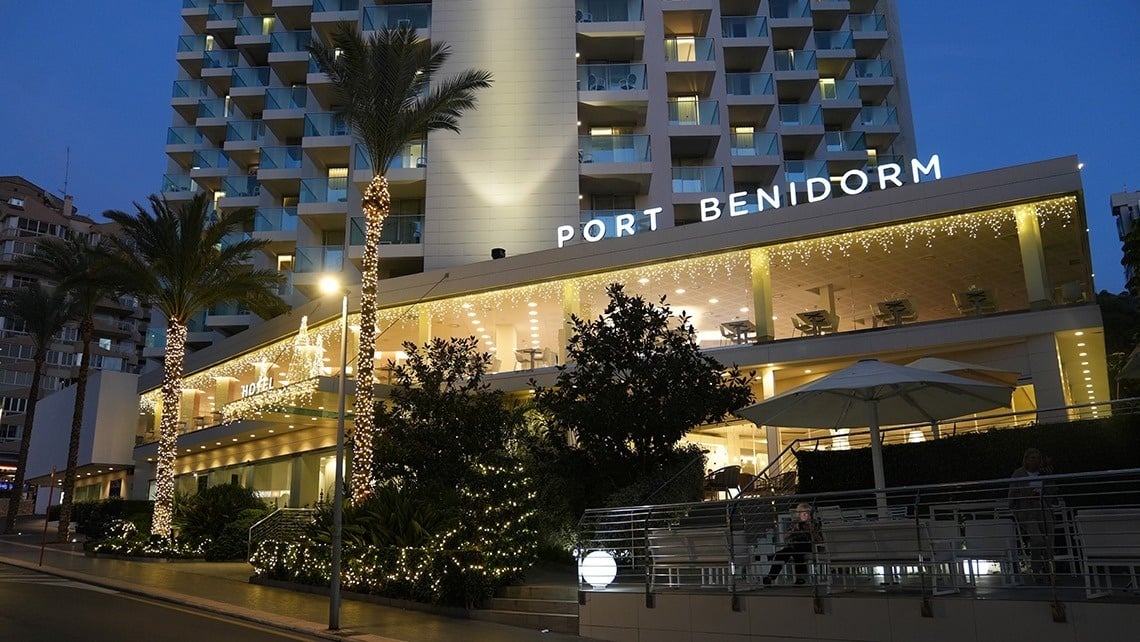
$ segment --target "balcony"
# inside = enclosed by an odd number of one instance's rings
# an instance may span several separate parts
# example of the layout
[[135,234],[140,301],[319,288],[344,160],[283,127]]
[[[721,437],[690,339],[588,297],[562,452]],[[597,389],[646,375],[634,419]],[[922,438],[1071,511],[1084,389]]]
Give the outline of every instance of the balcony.
[[300,138],[303,134],[304,119],[308,93],[305,86],[291,87],[269,88],[265,90],[264,109],[262,113],[262,118],[266,125],[278,140],[286,140]]
[[[392,4],[377,6],[365,7],[362,27],[363,31],[378,31],[382,29],[395,29],[406,26],[414,28],[419,32],[429,32],[431,24],[431,3],[417,3],[415,4]],[[427,37],[427,33],[420,33],[421,37]]]
[[579,26],[579,31],[592,31],[591,27],[599,24],[639,22],[644,20],[643,9],[643,4],[641,0],[577,0],[575,8],[575,19]]
[[772,73],[726,73],[725,77],[728,96],[727,104],[731,123],[752,123],[760,127],[766,123],[776,103],[775,86]]
[[772,132],[759,132],[745,131],[740,129],[731,133],[729,137],[734,179],[739,183],[766,185],[772,183],[778,170],[782,167],[783,160],[779,148],[779,136]]
[[[313,216],[320,218],[329,215],[326,220],[321,220],[318,226],[322,229],[332,224],[347,211],[348,180],[345,176],[336,178],[306,178],[301,180],[298,211],[299,215],[306,217]],[[343,228],[343,219],[339,223]]]
[[239,59],[238,51],[231,49],[217,49],[204,52],[201,73],[201,78],[208,84],[215,95],[222,96],[229,94],[229,86],[232,74],[232,69],[238,67]]
[[808,179],[815,178],[820,178],[825,180],[829,180],[830,176],[827,162],[819,160],[800,160],[798,161],[787,161],[784,166],[785,176],[785,180],[790,183],[796,183],[798,188],[802,188]]
[[164,174],[162,181],[162,185],[160,191],[164,197],[171,200],[184,198],[188,200],[193,193],[201,192],[202,190],[193,180],[189,174]]
[[863,130],[867,136],[867,146],[876,149],[885,149],[890,146],[901,131],[896,108],[891,106],[874,106],[870,107],[863,107],[860,120]]
[[726,16],[721,18],[721,34],[725,68],[735,70],[759,70],[762,66],[771,42],[766,18],[759,16]]
[[259,207],[256,211],[251,235],[253,239],[268,243],[263,250],[273,255],[287,254],[291,253],[296,245],[298,216],[296,207]]
[[862,107],[859,84],[853,81],[826,79],[820,79],[819,89],[824,121],[825,125],[840,129],[848,128],[859,115]]
[[652,172],[650,161],[650,137],[646,135],[587,135],[579,137],[579,156],[581,183],[584,191],[588,193],[643,193],[647,190]]
[[193,152],[204,145],[204,139],[201,131],[192,126],[168,127],[165,151],[170,158],[184,166],[188,165],[191,161]]
[[337,246],[317,246],[313,247],[300,247],[296,248],[294,267],[294,274],[317,274],[329,272],[339,272],[343,271],[345,253],[343,247]]
[[843,31],[815,31],[815,38],[820,76],[840,78],[846,76],[849,68],[855,57],[854,41],[851,31],[845,30]]
[[332,35],[340,23],[349,23],[355,27],[359,20],[360,0],[313,0],[310,18],[312,27],[321,41],[330,44]]
[[341,117],[333,113],[325,112],[305,114],[304,123],[302,145],[306,152],[320,163],[327,166],[347,165],[351,140],[350,132],[347,122]]
[[270,84],[270,67],[247,67],[233,69],[231,76],[230,89],[230,97],[245,114],[254,114],[263,111],[264,105],[265,90]]
[[218,189],[220,178],[228,173],[231,165],[228,155],[222,150],[214,148],[196,150],[193,155],[190,176],[199,184],[211,190]]
[[698,37],[667,37],[664,42],[665,50],[667,91],[670,95],[687,94],[707,95],[711,90],[712,82],[716,72],[715,51],[712,38]]
[[311,33],[307,31],[291,31],[289,32],[276,32],[270,35],[269,53],[267,59],[269,65],[274,71],[282,83],[288,85],[297,85],[304,84],[308,70],[310,59],[308,48],[311,41]]
[[209,6],[212,0],[182,0],[181,16],[186,24],[196,33],[202,33],[205,28]]
[[841,175],[852,169],[861,169],[868,163],[868,156],[865,133],[858,131],[829,131],[825,133],[824,142],[827,153],[828,170],[836,175]]
[[811,0],[811,10],[813,22],[816,30],[828,31],[840,29],[851,9],[849,0]]
[[240,117],[238,111],[228,98],[210,98],[199,100],[195,123],[200,132],[212,141],[219,140],[224,140],[226,126],[231,118]]
[[[423,184],[426,179],[426,168],[428,164],[427,141],[422,139],[407,142],[401,149],[390,165],[386,175],[391,185],[398,185]],[[353,182],[363,186],[373,178],[373,170],[365,145],[357,143],[354,147],[353,164]]]
[[253,323],[256,317],[252,312],[234,303],[227,303],[213,306],[207,309],[204,323],[206,327],[217,329],[228,335],[238,332],[247,328]]
[[724,175],[723,168],[717,167],[672,167],[672,193],[677,194],[700,194],[724,191]]
[[259,158],[259,171],[300,169],[302,167],[301,146],[283,146],[281,147],[261,147]]
[[176,49],[176,59],[181,67],[191,76],[199,76],[204,62],[204,53],[206,49],[206,39],[204,35],[192,34],[179,36]]
[[243,121],[230,121],[227,126],[224,147],[230,154],[231,158],[246,166],[254,163],[260,147],[264,140],[265,126],[262,120],[245,120]]
[[811,9],[808,0],[771,0],[769,4],[769,25],[774,49],[804,49],[807,43],[814,26]]
[[226,176],[221,179],[221,190],[225,194],[219,201],[219,207],[256,207],[258,198],[260,194],[260,184],[255,176]]
[[712,100],[700,100],[689,98],[670,98],[667,103],[667,114],[671,147],[671,153],[676,156],[689,157],[709,157],[714,155],[721,132],[719,125],[720,121],[719,102]]
[[868,59],[878,57],[889,37],[886,16],[872,13],[851,15],[849,24],[854,33],[854,46],[858,57]]
[[184,121],[193,122],[197,115],[198,101],[207,96],[207,85],[198,79],[175,80],[172,90],[171,105]]
[[300,146],[261,147],[259,154],[257,177],[263,186],[276,197],[282,197],[296,193],[298,182],[301,178],[302,158],[302,150]]
[[[391,214],[384,221],[381,236],[381,245],[417,245],[421,243],[424,219],[423,214]],[[363,217],[359,216],[350,217],[349,242],[350,247],[364,246],[365,232],[365,222]]]
[[814,153],[824,133],[821,105],[780,104],[779,109],[779,115],[784,152],[807,154]]
[[862,98],[871,103],[880,103],[885,100],[895,84],[893,69],[891,62],[882,60],[857,60],[853,62],[854,75],[860,87]]
[[599,164],[614,163],[636,163],[649,162],[650,156],[649,135],[602,135],[600,136],[579,136],[580,162],[584,164],[595,163]]

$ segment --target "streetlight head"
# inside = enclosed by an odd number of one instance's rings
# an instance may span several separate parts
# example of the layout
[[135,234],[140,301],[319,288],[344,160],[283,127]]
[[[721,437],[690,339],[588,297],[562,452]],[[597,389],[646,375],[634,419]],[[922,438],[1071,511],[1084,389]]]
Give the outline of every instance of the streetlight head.
[[324,275],[319,282],[319,288],[322,293],[329,294],[339,293],[341,290],[341,283],[337,277],[330,275]]

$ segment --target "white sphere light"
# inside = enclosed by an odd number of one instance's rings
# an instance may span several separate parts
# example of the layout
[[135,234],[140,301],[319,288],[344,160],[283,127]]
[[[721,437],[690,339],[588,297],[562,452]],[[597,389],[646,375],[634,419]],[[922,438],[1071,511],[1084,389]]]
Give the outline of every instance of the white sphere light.
[[604,588],[615,580],[617,572],[617,565],[612,555],[606,551],[592,551],[579,561],[579,573],[582,579],[594,588]]

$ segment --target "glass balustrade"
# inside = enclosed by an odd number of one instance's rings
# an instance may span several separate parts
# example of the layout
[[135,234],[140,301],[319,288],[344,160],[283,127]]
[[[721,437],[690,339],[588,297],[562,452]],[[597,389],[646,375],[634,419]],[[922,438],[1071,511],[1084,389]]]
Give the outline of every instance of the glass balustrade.
[[297,231],[297,207],[278,207],[276,208],[258,208],[255,215],[254,224],[254,232]]
[[247,315],[252,313],[248,309],[235,302],[227,302],[210,306],[207,310],[207,314],[213,316],[224,316]]
[[581,163],[615,163],[646,162],[650,160],[650,137],[646,135],[596,135],[596,136],[579,136],[579,158]]
[[196,127],[188,126],[181,126],[179,127],[172,127],[168,128],[167,141],[166,145],[197,145],[203,143],[203,138],[202,134]]
[[887,31],[887,25],[885,16],[880,14],[851,14],[849,17],[849,23],[853,31],[860,32],[869,32],[873,31],[882,32]]
[[614,22],[637,21],[644,20],[642,0],[577,0],[576,5],[576,21],[580,23],[587,22]]
[[887,106],[874,106],[872,107],[863,107],[861,113],[861,121],[864,126],[883,126],[898,125],[897,111],[895,107]]
[[637,90],[646,89],[646,68],[645,64],[615,63],[613,64],[590,64],[578,66],[578,86],[581,91]]
[[785,177],[788,182],[804,183],[810,178],[819,178],[828,179],[829,175],[826,161],[816,160],[785,161]]
[[780,125],[799,126],[805,126],[822,125],[822,113],[820,105],[802,105],[795,104],[791,105],[779,105]]
[[363,26],[363,31],[376,31],[384,28],[393,29],[406,26],[418,29],[429,29],[431,21],[431,5],[427,3],[420,3],[416,4],[393,4],[369,7],[365,7],[364,11]]
[[307,90],[305,86],[299,86],[287,88],[267,88],[265,94],[265,104],[264,108],[267,110],[276,109],[302,109],[306,106],[307,100]]
[[770,17],[778,19],[787,19],[808,18],[811,14],[810,6],[807,0],[770,0]]
[[307,178],[301,180],[299,202],[303,204],[310,203],[328,203],[347,202],[348,177],[338,177],[336,178]]
[[878,60],[855,60],[853,66],[856,78],[880,78],[893,77],[893,69],[890,61]]
[[767,18],[756,16],[752,17],[746,16],[726,16],[721,18],[722,28],[722,37],[727,39],[740,38],[757,38],[769,36]]
[[188,333],[198,333],[207,332],[210,330],[206,325],[207,310],[201,310],[188,318],[186,324]]
[[[382,228],[380,244],[384,245],[417,244],[421,243],[424,218],[423,214],[391,214],[385,220]],[[363,246],[365,241],[365,224],[364,217],[350,217],[349,245],[354,246]]]
[[830,131],[825,133],[825,142],[827,150],[832,152],[849,151],[867,151],[864,132],[844,131]]
[[206,8],[215,0],[182,0],[182,8],[187,9],[199,9]]
[[722,192],[724,188],[724,180],[723,169],[718,167],[673,167],[672,172],[672,192],[679,193]]
[[817,49],[824,50],[845,50],[854,48],[854,42],[852,32],[847,30],[842,31],[815,31],[815,41]]
[[204,35],[182,35],[178,37],[177,52],[205,52],[206,39]]
[[776,71],[813,71],[818,69],[816,53],[813,51],[789,50],[780,50],[774,52],[774,62]]
[[827,101],[860,101],[860,94],[858,85],[855,81],[825,79],[820,81],[820,95],[822,100]]
[[227,169],[230,165],[230,160],[225,152],[219,149],[202,149],[194,152],[192,159],[192,169]]
[[778,136],[771,132],[732,132],[730,136],[731,152],[732,156],[779,156],[778,143]]
[[356,11],[359,7],[359,0],[314,0],[313,5],[313,13],[327,12]]
[[207,86],[203,81],[194,79],[176,80],[173,85],[172,98],[197,98],[207,95]]
[[319,136],[343,136],[349,134],[349,130],[346,120],[341,116],[331,113],[310,113],[305,115],[303,134],[304,137]]
[[768,73],[753,72],[753,73],[725,73],[727,91],[729,95],[752,96],[767,95],[774,95],[775,88],[772,74]]
[[[592,221],[600,221],[604,226],[604,233],[603,238],[618,238],[619,216],[632,217],[633,228],[634,232],[650,231],[651,221],[648,217],[640,216],[640,212],[629,210],[581,210],[579,217],[579,224],[584,225]],[[629,236],[628,230],[624,235]]]
[[271,34],[269,53],[282,52],[307,52],[311,39],[311,31],[291,31],[289,32],[277,32]]
[[[240,243],[251,241],[253,236],[248,232],[232,232],[223,236],[220,243],[221,249],[226,249]],[[226,196],[231,196],[228,192]]]
[[713,43],[712,38],[696,37],[667,37],[664,42],[667,62],[693,62],[710,61],[715,59]]
[[167,174],[163,176],[161,192],[182,192],[199,191],[197,184],[191,178],[188,174]]
[[224,98],[199,99],[197,117],[200,118],[228,118],[237,114],[237,109],[230,101]]
[[344,251],[343,247],[321,246],[313,247],[297,247],[294,262],[294,273],[303,273],[338,272],[343,270],[344,260]]
[[221,182],[221,191],[225,192],[226,198],[235,198],[254,197],[260,195],[260,184],[255,176],[224,176]]
[[238,54],[237,50],[227,49],[216,49],[203,52],[203,67],[210,69],[232,68],[238,66]]
[[248,87],[267,87],[270,79],[270,71],[269,67],[250,67],[248,68],[236,68],[232,71],[231,78],[231,86],[235,88]]
[[670,125],[706,125],[719,124],[719,102],[714,100],[702,100],[680,99],[673,98],[667,104],[668,121]]
[[227,20],[234,20],[244,16],[244,3],[235,2],[231,3],[220,3],[214,4],[209,7],[208,20],[214,21]]
[[244,121],[231,122],[227,124],[226,141],[237,141],[254,142],[264,140],[264,122],[260,120],[250,120]]
[[259,166],[261,170],[297,169],[302,166],[302,154],[300,146],[282,146],[278,147],[262,147],[260,151],[259,160]]
[[277,19],[272,16],[247,16],[239,19],[237,26],[237,35],[242,36],[265,36],[270,34]]
[[[400,169],[425,168],[428,163],[426,139],[407,142],[392,161],[389,169]],[[354,168],[358,170],[372,168],[371,162],[364,144],[357,143],[354,147]]]

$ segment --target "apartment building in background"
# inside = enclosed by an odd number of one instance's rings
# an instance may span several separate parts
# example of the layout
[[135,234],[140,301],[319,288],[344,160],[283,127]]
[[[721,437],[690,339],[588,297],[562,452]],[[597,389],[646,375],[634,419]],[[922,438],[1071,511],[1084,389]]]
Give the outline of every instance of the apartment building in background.
[[[394,204],[381,241],[380,268],[384,278],[474,263],[499,255],[517,255],[636,231],[700,223],[702,198],[746,191],[741,209],[754,212],[762,205],[757,190],[780,190],[784,202],[806,201],[809,179],[824,179],[841,196],[838,180],[845,172],[913,159],[915,148],[895,0],[691,0],[663,2],[632,0],[482,0],[463,2],[328,0],[297,2],[184,0],[166,149],[169,159],[160,192],[173,203],[201,190],[212,193],[217,207],[257,207],[256,221],[246,233],[271,243],[255,263],[287,273],[282,295],[295,307],[314,299],[321,273],[344,272],[348,283],[358,282],[364,239],[359,195],[372,174],[363,147],[336,113],[337,97],[327,76],[317,71],[306,48],[316,39],[327,44],[342,22],[369,35],[383,28],[412,25],[423,38],[451,45],[450,69],[479,68],[493,72],[494,86],[478,95],[478,108],[462,117],[460,135],[442,131],[408,144],[388,174]],[[190,349],[197,349],[259,322],[255,316],[233,306],[205,311],[191,323]],[[147,342],[146,356],[160,358],[164,337],[158,321]]]
[[[1140,223],[1140,191],[1129,192],[1125,191],[1110,195],[1110,205],[1112,213],[1115,219],[1119,237],[1122,243],[1127,235]],[[1124,269],[1126,283],[1135,276],[1132,270],[1126,265]]]

